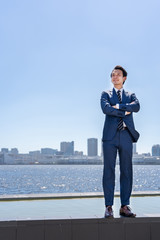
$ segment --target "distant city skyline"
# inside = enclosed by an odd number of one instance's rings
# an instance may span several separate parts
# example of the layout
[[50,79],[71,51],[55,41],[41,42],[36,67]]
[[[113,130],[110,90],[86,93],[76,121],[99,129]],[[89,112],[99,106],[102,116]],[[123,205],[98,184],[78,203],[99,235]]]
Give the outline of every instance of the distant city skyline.
[[[82,154],[82,153],[86,155],[93,156],[97,156],[98,154],[101,155],[101,150],[98,152],[98,139],[96,138],[89,138],[86,140],[86,144],[87,152],[86,154],[82,151],[78,149],[75,149],[75,141],[72,140],[71,142],[61,141],[59,144],[59,148],[51,147],[42,147],[38,149],[33,149],[26,152],[25,153],[39,152],[44,153],[44,154],[48,152],[48,153],[53,154],[57,151],[64,153],[66,155],[72,155],[76,153],[77,154]],[[9,149],[9,147],[2,147],[1,150],[1,152],[6,152],[4,153],[13,152],[17,152],[24,153],[18,150],[20,149],[16,148],[11,148],[10,152]]]
[[[57,152],[61,152],[65,154],[78,155],[97,156],[102,156],[102,149],[101,147],[99,152],[98,147],[99,142],[97,138],[87,138],[86,142],[86,146],[87,152],[81,151],[79,148],[75,149],[75,141],[73,140],[70,142],[61,141],[59,144],[59,148],[53,147],[55,146],[51,147],[47,146],[48,147],[42,147],[35,149],[30,150],[26,152],[21,152],[18,148],[14,147],[14,148],[5,147],[1,147],[1,152],[5,152],[7,153],[9,152],[15,154],[19,153],[21,154],[25,154],[37,152],[44,154],[54,154]],[[150,150],[149,150],[145,152],[138,152],[137,149],[137,143],[133,143],[133,154],[144,154],[148,155],[149,154],[153,156],[160,156],[160,144],[153,144]]]
[[1,110],[0,130],[1,134],[0,146],[11,148],[17,147],[23,153],[46,147],[59,149],[59,144],[62,139],[67,142],[75,141],[75,149],[87,153],[87,147],[86,142],[88,137],[94,137],[98,139],[98,151],[101,152],[101,139],[105,115],[101,112],[100,103],[100,98],[103,90],[112,88],[110,74],[115,65],[121,65],[128,71],[128,76],[123,88],[136,93],[141,105],[141,109],[135,116],[135,125],[140,135],[136,151],[140,153],[151,151],[152,145],[160,142],[160,113],[158,109],[160,84],[159,77],[160,61],[159,57],[160,53],[159,44],[160,40],[159,25],[160,17],[159,12],[160,2],[156,0],[151,1],[137,0],[131,2],[126,0],[118,1],[75,1],[71,0],[65,1],[53,1],[49,0],[43,1],[21,1],[15,1],[1,1],[0,14],[0,26],[1,32],[0,45],[1,51],[0,64],[1,92],[0,96]]
[[[48,146],[41,146],[36,148],[32,147],[29,150],[29,147],[26,147],[26,151],[21,151],[21,149],[20,148],[11,146],[9,148],[6,144],[6,146],[1,146],[0,149],[5,148],[9,149],[13,149],[17,148],[18,149],[20,153],[28,153],[30,151],[37,151],[37,150],[45,148],[56,149],[57,149],[59,152],[61,148],[60,147],[60,143],[63,142],[70,142],[68,141],[62,141],[58,143],[57,142],[56,146],[50,145],[51,146],[46,145]],[[152,155],[152,147],[155,145],[159,145],[160,143],[156,143],[152,144],[150,150],[149,148],[146,152],[140,151],[139,150],[139,146],[137,142],[136,145],[136,149],[133,145],[133,153],[137,152],[136,151],[141,154],[144,153],[151,153]],[[86,146],[84,146],[84,149],[80,149],[77,147],[75,147],[79,145],[74,141],[74,147],[75,151],[82,151],[86,156],[88,151],[87,144],[88,139],[89,138],[85,139],[86,143]],[[94,137],[94,138],[98,140],[97,142],[98,146],[98,150],[97,150],[99,155],[101,155],[102,150],[101,143],[102,143],[100,138],[100,141],[99,139]]]

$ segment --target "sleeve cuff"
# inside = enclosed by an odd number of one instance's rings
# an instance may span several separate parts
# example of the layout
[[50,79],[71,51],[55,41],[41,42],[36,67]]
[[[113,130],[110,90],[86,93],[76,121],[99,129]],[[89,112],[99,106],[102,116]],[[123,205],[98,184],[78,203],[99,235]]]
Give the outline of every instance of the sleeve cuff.
[[116,108],[119,109],[119,104],[116,104]]

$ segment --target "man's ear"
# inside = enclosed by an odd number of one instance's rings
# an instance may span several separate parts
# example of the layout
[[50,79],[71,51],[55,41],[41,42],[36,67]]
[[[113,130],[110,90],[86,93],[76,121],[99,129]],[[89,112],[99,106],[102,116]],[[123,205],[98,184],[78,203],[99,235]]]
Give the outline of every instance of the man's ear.
[[123,77],[123,85],[125,81],[126,81],[127,77]]

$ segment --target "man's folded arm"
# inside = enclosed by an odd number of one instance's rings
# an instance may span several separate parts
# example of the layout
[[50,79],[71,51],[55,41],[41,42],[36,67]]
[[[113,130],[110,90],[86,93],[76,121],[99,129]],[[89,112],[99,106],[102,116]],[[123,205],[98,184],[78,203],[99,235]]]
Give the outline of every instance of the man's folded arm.
[[116,109],[110,105],[108,98],[108,93],[104,92],[103,91],[101,98],[101,107],[104,114],[110,115],[123,118],[125,116],[125,112],[121,110]]
[[135,94],[133,93],[131,96],[131,103],[122,104],[124,103],[119,104],[119,110],[130,112],[138,112],[140,108],[140,105],[138,99],[137,99]]

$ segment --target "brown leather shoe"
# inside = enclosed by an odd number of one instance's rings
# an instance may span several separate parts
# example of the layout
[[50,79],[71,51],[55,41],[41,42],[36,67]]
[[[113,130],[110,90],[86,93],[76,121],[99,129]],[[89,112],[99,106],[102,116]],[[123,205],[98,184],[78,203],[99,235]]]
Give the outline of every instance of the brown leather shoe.
[[132,218],[136,217],[136,214],[135,214],[131,212],[131,208],[128,206],[126,205],[122,208],[121,206],[120,211],[120,215],[126,217],[134,217]]
[[113,213],[112,206],[107,206],[109,207],[106,207],[104,218],[113,218]]

